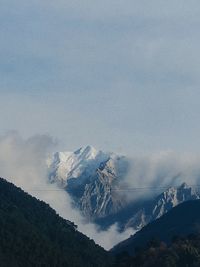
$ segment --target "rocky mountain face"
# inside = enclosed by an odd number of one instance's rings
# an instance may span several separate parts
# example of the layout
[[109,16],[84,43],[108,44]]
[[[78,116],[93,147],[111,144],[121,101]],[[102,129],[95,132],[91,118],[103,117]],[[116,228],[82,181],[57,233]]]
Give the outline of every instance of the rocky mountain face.
[[97,218],[106,216],[115,213],[121,209],[126,203],[124,196],[118,193],[119,185],[120,182],[126,174],[128,170],[128,159],[123,156],[119,156],[112,153],[105,153],[97,150],[90,146],[88,146],[73,152],[58,152],[52,155],[52,157],[48,159],[49,175],[49,179],[52,183],[56,183],[70,194],[74,200],[74,202],[82,212],[87,219],[91,220]]
[[135,229],[139,230],[146,225],[151,222],[159,218],[170,210],[174,207],[181,203],[185,201],[191,200],[195,200],[200,198],[200,196],[199,192],[190,187],[185,183],[183,183],[180,187],[176,188],[175,187],[171,187],[169,188],[158,196],[153,200],[147,202],[146,205],[141,208],[135,213],[133,215],[125,224],[124,226],[125,228],[132,227]]
[[90,178],[90,182],[85,185],[84,192],[80,200],[80,207],[86,217],[93,218],[103,217],[111,214],[115,213],[120,210],[125,206],[126,202],[122,195],[118,193],[118,189],[120,188],[119,183],[120,177],[120,170],[118,170],[119,167],[117,162],[124,160],[119,157],[110,157],[106,162],[102,163],[96,171],[94,176]]

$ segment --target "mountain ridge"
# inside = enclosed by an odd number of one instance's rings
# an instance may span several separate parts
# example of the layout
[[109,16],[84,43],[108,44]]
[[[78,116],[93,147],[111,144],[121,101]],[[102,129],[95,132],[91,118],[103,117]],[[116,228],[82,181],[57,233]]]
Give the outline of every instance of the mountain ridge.
[[70,194],[74,200],[74,202],[88,220],[92,220],[99,217],[103,217],[109,214],[112,214],[122,208],[122,197],[111,191],[114,185],[117,189],[120,179],[126,174],[128,167],[128,161],[126,157],[114,154],[109,152],[107,153],[97,150],[91,146],[87,146],[77,150],[74,152],[55,152],[49,161],[49,179],[51,183],[56,183]]

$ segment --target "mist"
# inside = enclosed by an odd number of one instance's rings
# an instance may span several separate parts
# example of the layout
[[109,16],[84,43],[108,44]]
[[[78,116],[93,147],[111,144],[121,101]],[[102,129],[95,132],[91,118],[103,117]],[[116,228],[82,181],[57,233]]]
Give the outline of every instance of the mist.
[[107,231],[100,231],[96,225],[91,223],[86,223],[80,212],[72,207],[72,201],[69,195],[64,190],[60,189],[54,184],[50,184],[48,181],[46,160],[48,154],[55,150],[57,143],[53,138],[47,135],[36,135],[24,140],[17,132],[10,132],[0,137],[0,176],[20,187],[25,191],[39,199],[44,201],[54,208],[58,214],[64,218],[73,222],[79,227],[77,229],[92,239],[98,244],[108,250],[109,249],[119,242],[127,238],[134,233],[134,229],[127,229],[124,233],[119,233],[117,224],[112,225]]
[[129,171],[123,182],[123,186],[125,187],[125,192],[127,188],[127,194],[126,194],[130,201],[140,198],[148,198],[157,195],[165,190],[171,186],[179,187],[182,183],[186,183],[188,186],[197,187],[200,181],[200,155],[193,153],[178,153],[174,151],[170,150],[168,151],[163,151],[150,154],[147,156],[139,156],[141,157],[133,156],[130,160]]

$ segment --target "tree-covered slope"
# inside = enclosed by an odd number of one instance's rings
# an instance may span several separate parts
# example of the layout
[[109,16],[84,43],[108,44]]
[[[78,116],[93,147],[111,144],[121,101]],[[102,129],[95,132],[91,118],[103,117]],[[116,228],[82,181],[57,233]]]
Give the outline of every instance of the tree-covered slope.
[[70,222],[65,220],[56,214],[56,212],[45,203],[34,198],[12,184],[3,179],[0,178],[0,267],[14,267],[12,266],[23,267],[35,266],[40,267],[61,267],[59,266],[71,267],[75,266],[86,267],[109,266],[110,262],[110,257],[106,251],[97,245],[91,240],[76,230],[76,227]]
[[111,251],[117,255],[115,267],[161,267],[196,267],[200,266],[200,200],[195,200],[182,203],[157,220],[146,226],[134,236],[119,244]]
[[146,248],[138,251],[135,255],[130,255],[126,253],[122,253],[117,256],[116,262],[113,267],[200,267],[200,234],[192,234],[184,237],[177,237],[173,239],[171,243],[167,244],[163,242],[157,240],[153,240],[149,242]]
[[200,200],[194,200],[192,201],[188,201],[181,204],[171,210],[160,218],[147,225],[133,236],[117,245],[111,250],[115,253],[126,251],[131,254],[134,254],[135,248],[141,247],[141,248],[145,247],[147,243],[153,239],[160,240],[170,244],[171,239],[175,236],[185,236],[189,234],[196,233],[200,233]]

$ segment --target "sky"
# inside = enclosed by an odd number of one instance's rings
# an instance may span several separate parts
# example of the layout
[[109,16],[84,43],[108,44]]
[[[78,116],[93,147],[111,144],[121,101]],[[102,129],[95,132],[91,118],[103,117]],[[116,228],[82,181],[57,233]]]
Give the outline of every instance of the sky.
[[112,0],[106,1],[86,0],[82,1],[56,0],[33,0],[0,0],[0,120],[1,124],[0,135],[12,130],[16,130],[25,138],[38,134],[48,134],[57,140],[62,150],[74,150],[84,145],[90,144],[101,149],[129,154],[150,153],[154,151],[174,150],[180,152],[191,151],[199,152],[200,147],[199,143],[200,129],[199,117],[200,111],[199,99],[200,95],[199,85],[200,81],[200,37],[199,33],[200,21],[200,1],[164,0]]

